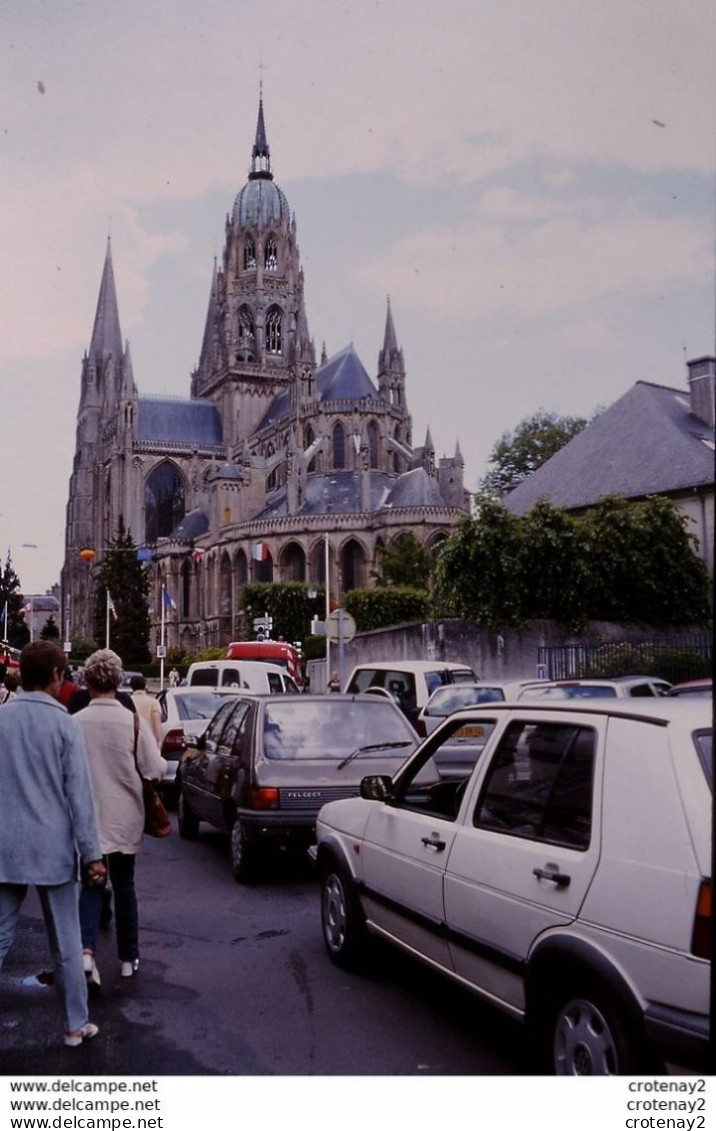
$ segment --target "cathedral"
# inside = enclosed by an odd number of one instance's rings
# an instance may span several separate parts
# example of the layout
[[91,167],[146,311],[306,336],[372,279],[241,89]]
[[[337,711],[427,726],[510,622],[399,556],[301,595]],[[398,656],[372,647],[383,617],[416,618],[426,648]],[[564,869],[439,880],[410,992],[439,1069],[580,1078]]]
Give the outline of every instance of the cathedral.
[[141,395],[135,382],[129,346],[122,339],[110,244],[107,248],[90,345],[83,358],[74,461],[69,487],[62,589],[72,637],[93,637],[90,557],[96,566],[122,523],[152,568],[153,647],[158,644],[164,587],[176,609],[166,621],[166,643],[193,652],[224,644],[240,634],[240,588],[249,581],[302,581],[328,584],[335,601],[346,591],[371,584],[383,549],[408,530],[428,549],[436,549],[468,506],[461,453],[437,461],[429,430],[422,446],[413,447],[403,352],[398,343],[389,299],[375,378],[371,378],[351,344],[328,358],[324,345],[319,361],[308,329],[295,216],[273,176],[261,98],[248,178],[226,219],[224,255],[214,268],[200,353],[187,398]]

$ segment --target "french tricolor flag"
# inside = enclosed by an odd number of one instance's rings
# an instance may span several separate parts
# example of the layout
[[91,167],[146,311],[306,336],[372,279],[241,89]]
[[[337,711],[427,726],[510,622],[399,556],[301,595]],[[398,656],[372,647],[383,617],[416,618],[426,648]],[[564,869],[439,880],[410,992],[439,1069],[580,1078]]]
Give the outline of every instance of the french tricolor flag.
[[254,561],[264,561],[268,559],[269,555],[269,549],[267,544],[262,541],[257,541],[252,544],[251,551],[251,556]]

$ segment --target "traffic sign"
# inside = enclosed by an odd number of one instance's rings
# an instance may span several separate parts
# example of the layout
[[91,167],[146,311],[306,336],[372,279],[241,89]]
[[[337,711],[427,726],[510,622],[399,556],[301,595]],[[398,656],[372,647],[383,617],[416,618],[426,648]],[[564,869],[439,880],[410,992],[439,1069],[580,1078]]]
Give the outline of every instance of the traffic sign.
[[258,617],[253,619],[253,626],[254,630],[271,629],[273,624],[273,617],[265,616],[263,617]]
[[337,643],[342,642],[347,644],[351,642],[357,630],[355,619],[345,610],[340,608],[331,611],[326,621],[327,636],[331,643]]

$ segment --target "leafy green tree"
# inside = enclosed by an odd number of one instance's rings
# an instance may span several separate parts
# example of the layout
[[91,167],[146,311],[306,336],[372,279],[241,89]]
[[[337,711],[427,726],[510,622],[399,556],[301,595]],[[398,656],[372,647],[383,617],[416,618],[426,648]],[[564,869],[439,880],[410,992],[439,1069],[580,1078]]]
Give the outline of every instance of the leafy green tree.
[[343,604],[345,608],[354,618],[359,632],[424,620],[429,612],[429,596],[427,590],[408,586],[391,585],[353,590],[346,593]]
[[30,639],[30,632],[22,611],[23,603],[19,578],[13,566],[10,551],[8,550],[5,563],[0,572],[0,637],[4,638],[5,630],[5,620],[4,611],[7,602],[7,642],[15,648],[22,648]]
[[59,630],[53,614],[51,614],[48,618],[40,632],[40,638],[44,640],[58,640],[60,635]]
[[136,557],[136,546],[129,531],[125,530],[123,521],[120,517],[117,536],[110,540],[104,557],[95,574],[95,638],[104,645],[106,633],[107,591],[110,595],[116,612],[116,619],[110,617],[110,645],[121,657],[125,666],[147,663],[150,659],[149,648],[150,619],[148,601],[151,581],[148,569]]
[[404,586],[421,589],[428,589],[435,563],[433,555],[418,540],[412,532],[404,532],[388,546],[381,549],[379,556],[377,582],[379,586]]
[[[310,634],[310,623],[315,614],[323,619],[325,611],[325,589],[321,586],[311,586],[302,582],[247,584],[242,589],[242,608],[246,621],[244,632],[247,639],[255,639],[252,623],[253,619],[268,614],[273,620],[271,639],[276,640],[282,635],[286,642],[304,641]],[[317,596],[312,599],[308,596],[309,588],[315,588]]]
[[524,595],[521,577],[521,565],[524,555],[521,521],[509,513],[492,492],[486,491],[476,495],[476,514],[459,521],[452,535],[443,546],[437,562],[433,604],[436,615],[468,617],[481,626],[518,625],[524,618]]
[[588,422],[585,418],[561,415],[541,410],[524,420],[511,432],[505,432],[492,449],[488,463],[488,471],[481,483],[481,488],[501,492],[511,490],[535,471],[585,428]]

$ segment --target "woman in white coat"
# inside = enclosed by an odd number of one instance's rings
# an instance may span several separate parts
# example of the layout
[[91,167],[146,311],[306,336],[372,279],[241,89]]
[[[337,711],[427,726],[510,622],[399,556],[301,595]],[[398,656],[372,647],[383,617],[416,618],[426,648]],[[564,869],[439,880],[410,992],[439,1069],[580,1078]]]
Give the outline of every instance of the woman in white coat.
[[[159,781],[163,771],[163,761],[156,741],[147,723],[140,718],[136,739],[136,761],[135,756],[135,717],[115,697],[122,680],[122,663],[120,657],[110,649],[102,649],[90,656],[85,665],[84,676],[91,697],[89,705],[74,716],[82,729],[87,749],[101,850],[106,863],[115,898],[115,926],[121,976],[129,977],[137,970],[139,957],[138,912],[135,885],[135,859],[142,846],[144,815],[141,777]],[[102,908],[102,890],[85,886],[80,896],[80,918],[85,972],[90,983],[99,986],[100,978],[94,958]]]

